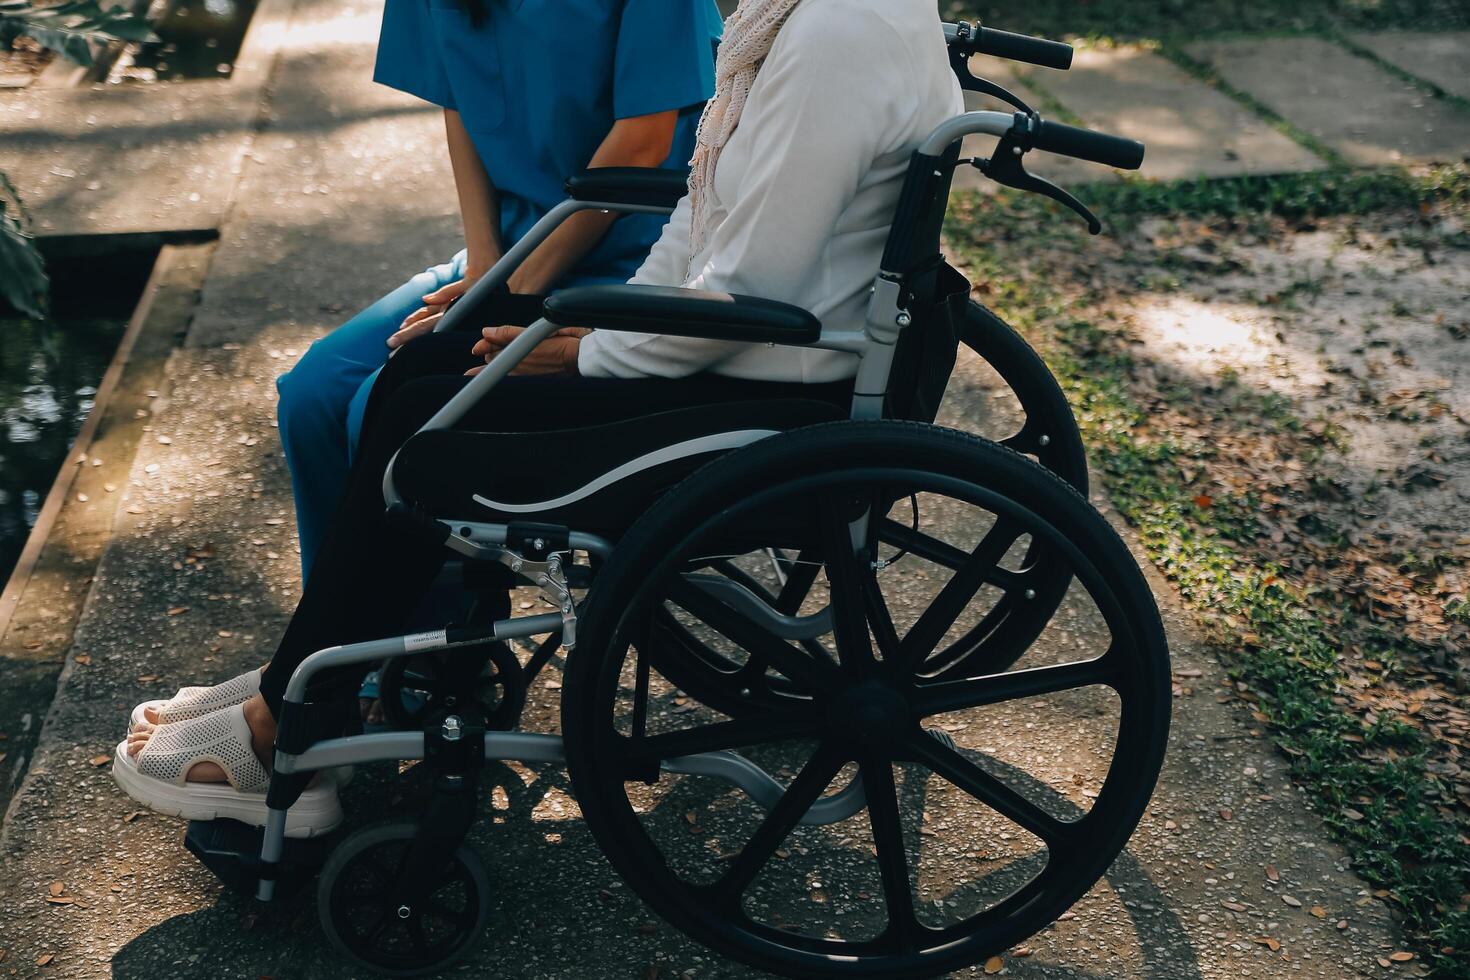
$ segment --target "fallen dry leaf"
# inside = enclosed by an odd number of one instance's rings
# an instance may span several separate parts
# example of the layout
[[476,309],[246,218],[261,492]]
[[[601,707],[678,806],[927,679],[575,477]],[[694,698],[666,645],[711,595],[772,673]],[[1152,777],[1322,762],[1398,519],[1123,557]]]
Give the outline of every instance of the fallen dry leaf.
[[54,960],[54,954],[50,953],[39,955],[35,961],[37,966],[45,966]]
[[1414,959],[1414,954],[1406,951],[1397,951],[1389,955],[1389,960],[1393,962],[1408,962]]
[[992,975],[1000,973],[1004,966],[1003,959],[999,956],[993,956],[984,963],[984,973],[987,975]]
[[50,883],[48,887],[49,894],[52,896],[61,896],[65,891],[65,886],[63,882],[58,880]]
[[89,763],[95,767],[101,767],[111,761],[112,756],[108,754],[100,754],[89,759]]

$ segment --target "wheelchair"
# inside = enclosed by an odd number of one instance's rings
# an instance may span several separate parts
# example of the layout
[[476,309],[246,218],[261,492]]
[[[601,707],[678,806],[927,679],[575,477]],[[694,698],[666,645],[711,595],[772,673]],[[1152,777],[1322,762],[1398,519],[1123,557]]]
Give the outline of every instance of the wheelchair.
[[[565,764],[588,832],[637,896],[674,926],[726,956],[791,977],[915,977],[967,967],[1007,949],[1059,917],[1103,876],[1142,816],[1163,761],[1171,704],[1169,656],[1160,617],[1144,577],[1115,531],[1086,501],[1086,464],[1076,424],[1058,384],[1022,338],[971,298],[969,284],[943,260],[939,240],[954,171],[968,164],[1006,185],[1051,195],[1100,225],[1075,198],[1024,171],[1033,148],[1131,169],[1142,165],[1142,144],[1051,122],[967,67],[976,52],[1067,68],[1069,46],[964,24],[945,25],[955,69],[967,88],[1010,102],[1016,112],[971,111],[943,123],[913,154],[862,329],[826,330],[806,311],[767,299],[640,286],[585,286],[527,300],[501,289],[511,271],[567,216],[582,210],[668,214],[686,190],[682,173],[597,169],[573,177],[560,204],[443,318],[442,330],[519,317],[529,328],[402,447],[384,476],[385,507],[454,557],[462,584],[537,589],[548,610],[503,618],[492,600],[462,625],[320,650],[299,665],[284,697],[264,831],[195,822],[185,842],[224,881],[267,902],[318,877],[318,911],[331,943],[363,968],[392,976],[436,972],[471,952],[495,901],[483,860],[466,839],[480,811],[480,773],[491,760]],[[563,325],[831,349],[860,355],[850,412],[803,399],[690,408],[628,423],[528,435],[464,431],[456,423],[530,349]],[[1086,799],[1015,777],[1015,769],[953,738],[986,711],[1092,691],[1116,707],[1100,745],[1100,785]],[[430,786],[419,819],[377,824],[326,840],[286,840],[286,813],[314,773],[337,766],[416,759]],[[993,368],[1018,401],[1024,420],[1011,437],[990,441],[934,423],[962,343]],[[307,685],[323,669],[378,663],[391,731],[325,737]],[[933,846],[958,902],[918,898],[927,830],[915,816],[911,790],[931,779],[981,808],[986,820],[962,828],[959,849]],[[423,478],[416,459],[560,459],[554,473],[509,482],[484,467],[476,493]],[[565,650],[559,735],[517,731],[530,680]],[[993,868],[964,851],[1025,838],[1035,850]],[[989,159],[961,160],[961,140],[976,133],[999,138]],[[508,644],[542,638],[524,662]]]

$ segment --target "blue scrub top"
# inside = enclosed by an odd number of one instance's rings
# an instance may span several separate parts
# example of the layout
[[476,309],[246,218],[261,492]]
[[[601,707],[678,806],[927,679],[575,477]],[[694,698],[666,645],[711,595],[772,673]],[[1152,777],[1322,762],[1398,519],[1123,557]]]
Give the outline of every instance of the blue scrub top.
[[[714,48],[723,29],[715,0],[482,0],[487,16],[477,29],[459,0],[386,0],[374,80],[459,113],[498,194],[503,244],[508,248],[551,208],[565,199],[564,179],[585,168],[617,119],[681,109],[673,147],[665,167],[684,169],[692,155],[699,110],[714,90]],[[626,281],[644,261],[667,219],[658,215],[623,216],[560,285]]]

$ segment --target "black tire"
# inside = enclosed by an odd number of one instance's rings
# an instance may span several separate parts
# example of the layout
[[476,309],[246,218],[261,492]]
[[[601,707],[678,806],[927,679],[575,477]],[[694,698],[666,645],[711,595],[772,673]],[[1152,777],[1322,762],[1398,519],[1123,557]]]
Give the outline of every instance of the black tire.
[[[459,895],[460,908],[442,905],[443,912],[415,911],[409,919],[398,921],[393,908],[392,884],[401,872],[402,860],[418,830],[416,822],[396,820],[373,824],[356,831],[334,849],[320,875],[317,906],[322,928],[333,947],[346,958],[382,976],[407,977],[438,973],[472,953],[481,938],[490,912],[490,883],[484,860],[471,845],[462,843],[430,899],[444,903],[453,901],[452,892]],[[371,927],[363,929],[353,910],[377,910]],[[436,941],[430,942],[425,930],[437,922]],[[377,881],[377,891],[362,887]],[[377,936],[366,935],[381,926]]]
[[[630,530],[599,577],[581,621],[580,642],[568,659],[561,714],[568,766],[586,825],[611,863],[652,909],[690,936],[749,965],[791,977],[916,977],[960,969],[1003,951],[1056,919],[1105,873],[1144,813],[1164,756],[1171,703],[1168,651],[1156,605],[1130,553],[1107,522],[1070,486],[1032,461],[995,444],[938,427],[896,422],[838,422],[779,435],[716,461],[691,476]],[[943,486],[980,501],[998,517],[1045,536],[1095,602],[1110,639],[1106,653],[1095,660],[960,682],[941,685],[906,665],[890,621],[889,654],[847,657],[844,646],[872,647],[868,630],[839,626],[836,658],[801,660],[801,648],[788,644],[778,657],[801,694],[781,707],[719,708],[730,719],[663,736],[656,752],[639,734],[639,692],[648,718],[649,667],[631,652],[665,595],[690,593],[682,572],[691,556],[706,555],[727,524],[745,527],[777,497],[799,495],[827,527],[825,540],[841,542],[850,517],[839,507],[849,486],[859,502],[871,487],[908,484]],[[919,723],[936,712],[957,710],[957,696],[985,705],[1092,685],[1111,687],[1120,701],[1116,745],[1090,810],[1076,822],[1041,814],[1039,805],[990,786],[960,763],[952,741]],[[893,764],[925,766],[1045,843],[1046,865],[1014,893],[952,926],[932,930],[917,919],[893,774]],[[803,935],[752,918],[744,905],[747,888],[809,807],[854,762],[861,773],[888,922],[879,935],[853,943],[827,938],[832,931]],[[666,786],[659,761],[792,737],[816,741],[811,757],[740,850],[716,855],[712,883],[683,880],[678,873],[664,848],[649,834],[647,811],[632,804],[629,793]],[[824,561],[833,582],[873,578],[868,553]],[[844,622],[836,597],[852,615],[871,618],[866,587],[833,585],[834,621]],[[630,688],[635,692],[630,735],[616,704]],[[698,833],[700,819],[691,808],[675,832]],[[686,691],[675,711],[689,711],[698,696]],[[717,849],[729,850],[730,836],[720,836]],[[747,618],[732,631],[749,636]]]
[[1064,480],[1085,497],[1089,486],[1085,447],[1070,403],[1046,363],[1022,336],[989,309],[972,300],[968,305],[962,335],[965,344],[983,360],[990,364],[1016,397],[1026,418],[1021,430],[999,441],[1004,447],[1032,458]]

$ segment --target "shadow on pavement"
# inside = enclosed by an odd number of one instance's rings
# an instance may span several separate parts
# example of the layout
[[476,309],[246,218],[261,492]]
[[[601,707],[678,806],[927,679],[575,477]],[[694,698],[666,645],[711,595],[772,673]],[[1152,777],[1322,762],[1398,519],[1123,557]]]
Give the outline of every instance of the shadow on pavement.
[[[474,975],[544,977],[645,976],[653,963],[670,964],[673,976],[691,967],[699,977],[748,977],[761,975],[710,954],[652,916],[610,870],[581,819],[545,819],[547,804],[571,797],[570,781],[561,769],[539,768],[529,784],[503,763],[487,768],[482,786],[485,815],[472,835],[487,858],[501,900],[469,969]],[[314,885],[271,909],[224,891],[213,906],[168,920],[133,939],[112,958],[113,976],[122,980],[154,980],[158,977],[218,977],[222,968],[230,975],[321,978],[354,976],[358,973],[329,949],[317,922]],[[1166,895],[1127,851],[1116,860],[1106,879],[1112,890],[1128,897],[1119,905],[1131,920],[1122,931],[1135,937],[1142,977],[1192,980],[1203,975]],[[344,801],[349,813],[411,817],[425,784],[412,770],[400,779],[381,766],[353,783]],[[1101,980],[1116,973],[1028,959],[1007,959],[1011,975]],[[1012,785],[1032,799],[1044,794],[1073,816],[1081,810],[1024,772],[989,758],[986,765],[1003,769]],[[901,807],[912,814],[923,811],[929,783],[907,771],[900,785]],[[1029,862],[1021,860],[1002,869],[1000,875],[1021,877]],[[966,888],[995,884],[993,876],[958,888],[947,897],[963,897]],[[190,874],[207,875],[203,867],[191,866]]]

